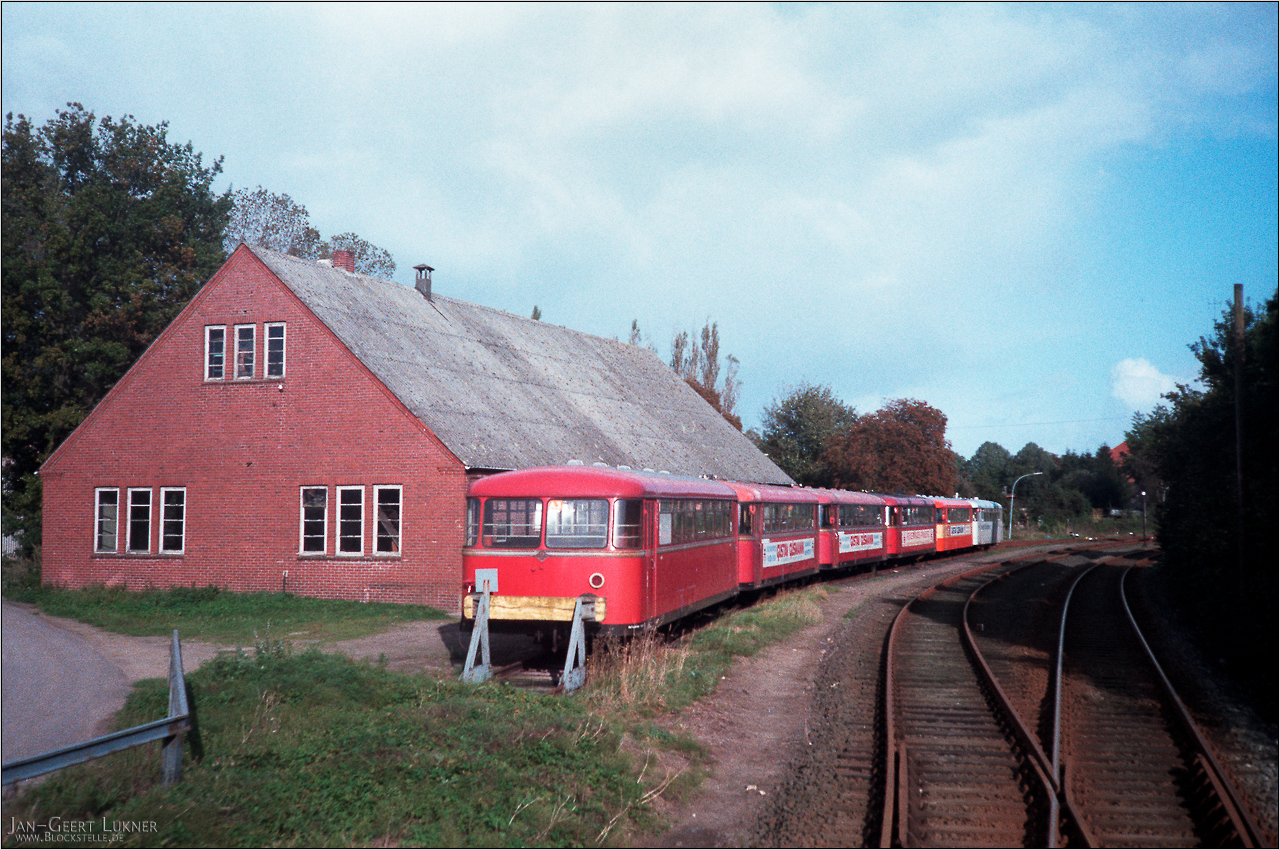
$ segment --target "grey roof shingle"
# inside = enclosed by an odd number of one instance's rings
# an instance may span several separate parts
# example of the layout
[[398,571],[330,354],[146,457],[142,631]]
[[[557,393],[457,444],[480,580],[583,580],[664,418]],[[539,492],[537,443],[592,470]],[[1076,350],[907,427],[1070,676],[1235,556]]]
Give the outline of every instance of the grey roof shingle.
[[794,483],[649,350],[438,295],[428,300],[416,290],[385,280],[348,272],[254,246],[251,250],[468,468],[513,469],[565,463],[572,459],[761,483]]

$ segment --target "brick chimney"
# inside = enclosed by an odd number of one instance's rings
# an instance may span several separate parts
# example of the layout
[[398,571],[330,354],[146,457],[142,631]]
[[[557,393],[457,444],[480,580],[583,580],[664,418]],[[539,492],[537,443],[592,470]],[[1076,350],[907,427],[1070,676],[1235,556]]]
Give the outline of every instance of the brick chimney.
[[350,273],[354,273],[354,254],[350,251],[343,249],[336,249],[333,253],[331,262],[334,268],[340,269]]
[[428,300],[432,299],[431,284],[431,273],[435,270],[427,264],[420,264],[413,267],[417,273],[415,284],[415,289]]

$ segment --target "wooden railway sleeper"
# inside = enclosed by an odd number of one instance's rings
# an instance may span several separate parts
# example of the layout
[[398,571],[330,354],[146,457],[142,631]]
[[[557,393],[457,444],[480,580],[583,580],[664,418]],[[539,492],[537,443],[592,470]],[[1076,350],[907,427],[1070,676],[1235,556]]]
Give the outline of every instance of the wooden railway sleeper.
[[1197,752],[1196,757],[1218,793],[1223,806],[1233,822],[1239,826],[1239,836],[1245,847],[1262,847],[1261,831],[1227,777],[1208,742],[1202,734],[1159,663],[1145,638],[1129,605],[1125,587],[1132,567],[1126,567],[1121,578],[1121,601],[1131,629],[1157,676],[1184,731],[1193,741]]

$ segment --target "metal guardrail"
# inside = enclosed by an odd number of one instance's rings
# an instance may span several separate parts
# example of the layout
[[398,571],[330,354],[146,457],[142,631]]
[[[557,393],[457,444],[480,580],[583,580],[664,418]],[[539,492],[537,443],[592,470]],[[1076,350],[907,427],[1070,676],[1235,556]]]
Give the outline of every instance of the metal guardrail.
[[174,630],[172,637],[168,680],[170,695],[167,717],[37,756],[12,761],[3,765],[0,783],[5,786],[72,765],[144,744],[159,740],[164,742],[161,758],[164,785],[173,784],[181,780],[183,743],[185,734],[195,730],[188,702],[178,631]]

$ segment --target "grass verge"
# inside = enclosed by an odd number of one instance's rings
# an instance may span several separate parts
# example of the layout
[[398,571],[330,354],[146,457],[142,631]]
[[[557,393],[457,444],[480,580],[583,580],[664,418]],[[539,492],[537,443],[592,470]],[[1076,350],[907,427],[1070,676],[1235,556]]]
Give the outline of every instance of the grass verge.
[[[429,677],[391,673],[378,666],[312,650],[296,655],[281,641],[259,644],[253,651],[222,655],[189,675],[200,736],[190,743],[183,781],[172,788],[160,787],[157,744],[61,771],[5,805],[5,846],[74,844],[78,846],[592,846],[625,844],[634,833],[652,834],[661,827],[656,798],[684,795],[695,785],[702,769],[699,745],[661,728],[660,717],[711,692],[736,657],[749,656],[818,620],[825,588],[811,586],[723,616],[708,626],[677,638],[648,637],[601,648],[592,656],[590,685],[574,697],[537,694],[494,682],[478,687]],[[140,683],[116,721],[121,728],[158,718],[167,712],[167,687],[159,679]],[[48,827],[54,818],[91,824],[79,833],[56,833]],[[10,834],[15,826],[41,823],[39,838]]]
[[176,627],[183,639],[198,639],[233,645],[252,646],[273,637],[303,640],[339,640],[376,633],[402,622],[449,619],[445,613],[432,607],[379,603],[363,603],[340,600],[325,600],[279,593],[234,593],[215,587],[130,591],[115,587],[96,586],[77,590],[41,586],[7,590],[6,599],[34,604],[46,614],[70,618],[125,635],[168,635]]

